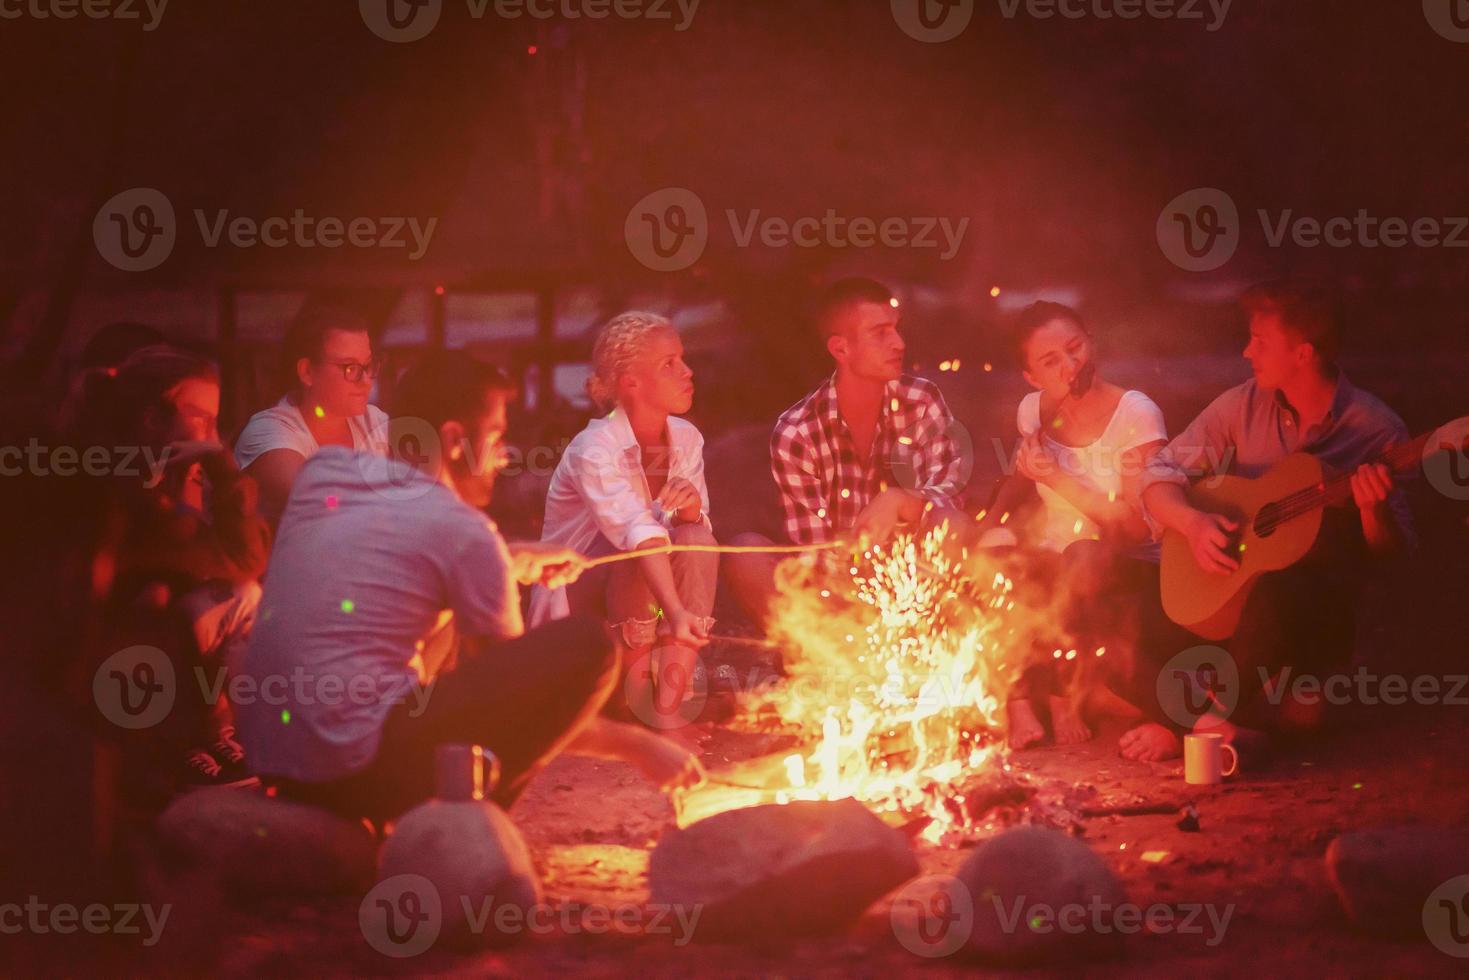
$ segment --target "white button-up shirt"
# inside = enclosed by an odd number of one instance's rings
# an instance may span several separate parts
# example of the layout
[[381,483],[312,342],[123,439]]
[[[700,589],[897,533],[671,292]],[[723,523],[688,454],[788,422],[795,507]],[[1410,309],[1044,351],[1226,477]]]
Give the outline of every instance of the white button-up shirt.
[[[571,442],[554,472],[546,499],[542,539],[585,553],[601,535],[620,551],[632,550],[637,544],[656,537],[668,541],[676,517],[654,501],[643,468],[641,450],[624,411],[616,409],[603,418],[593,420]],[[704,475],[703,436],[691,422],[672,416],[668,418],[669,479],[682,478],[697,488],[701,501],[703,524],[710,529],[708,492]],[[531,626],[570,615],[566,589],[548,590],[538,586],[533,589],[529,613]]]

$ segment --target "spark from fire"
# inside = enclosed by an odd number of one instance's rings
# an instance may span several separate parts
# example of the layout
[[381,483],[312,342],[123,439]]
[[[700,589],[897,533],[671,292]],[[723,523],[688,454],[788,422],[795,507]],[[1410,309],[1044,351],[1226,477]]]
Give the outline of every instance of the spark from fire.
[[1003,763],[999,721],[1006,694],[1026,659],[1030,637],[1012,595],[1014,584],[981,553],[971,556],[944,524],[922,535],[900,534],[890,547],[876,546],[836,568],[792,562],[781,567],[782,589],[774,607],[770,637],[788,651],[787,680],[750,706],[752,716],[775,714],[781,723],[804,734],[803,749],[780,760],[772,802],[853,797],[899,823],[928,818],[924,836],[932,842],[966,826],[965,781]]

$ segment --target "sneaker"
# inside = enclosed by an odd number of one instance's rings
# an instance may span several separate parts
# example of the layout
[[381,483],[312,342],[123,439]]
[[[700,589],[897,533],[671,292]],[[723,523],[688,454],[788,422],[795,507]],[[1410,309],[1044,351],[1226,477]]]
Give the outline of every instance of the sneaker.
[[224,787],[258,785],[260,780],[247,772],[240,763],[223,764],[207,750],[195,749],[188,752],[184,761],[183,788],[187,790],[208,787]]
[[235,738],[236,731],[233,725],[225,725],[219,731],[217,737],[210,750],[219,761],[227,765],[243,765],[245,754],[244,748]]

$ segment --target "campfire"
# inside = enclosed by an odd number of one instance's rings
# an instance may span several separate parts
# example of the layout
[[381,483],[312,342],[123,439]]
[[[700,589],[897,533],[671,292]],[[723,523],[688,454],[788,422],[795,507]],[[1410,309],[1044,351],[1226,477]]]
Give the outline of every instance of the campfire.
[[[707,789],[682,801],[680,822],[683,826],[725,810],[764,803],[853,797],[893,824],[907,826],[932,843],[961,839],[997,800],[1021,801],[1025,791],[1008,776],[1000,722],[1007,692],[1026,665],[1037,629],[1054,630],[1044,611],[1017,606],[1013,583],[986,554],[958,546],[946,523],[921,535],[907,534],[840,563],[787,561],[769,635],[786,651],[786,679],[748,699],[743,724],[787,732],[799,739],[798,751],[768,756],[715,775]],[[1076,650],[1056,650],[1053,656],[1076,658]]]

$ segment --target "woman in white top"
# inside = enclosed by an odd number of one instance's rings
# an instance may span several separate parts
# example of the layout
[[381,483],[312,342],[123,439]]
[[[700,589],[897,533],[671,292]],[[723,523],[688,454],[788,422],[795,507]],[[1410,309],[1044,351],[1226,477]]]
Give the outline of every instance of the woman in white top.
[[324,445],[340,445],[360,452],[387,453],[388,416],[368,401],[380,364],[373,357],[367,324],[354,316],[340,311],[324,311],[299,319],[288,331],[282,347],[288,392],[276,405],[253,415],[240,434],[234,447],[237,466],[260,485],[260,511],[274,526],[278,521],[300,467]]
[[[554,472],[546,500],[542,541],[557,543],[591,557],[670,544],[714,544],[704,475],[703,440],[697,428],[677,415],[689,411],[695,389],[678,334],[666,318],[652,313],[628,312],[615,317],[601,329],[594,345],[589,394],[610,413],[593,421],[572,440]],[[696,664],[696,650],[707,643],[718,573],[718,554],[681,552],[650,555],[590,570],[568,590],[535,589],[530,606],[531,626],[577,611],[605,617],[622,646],[632,676],[628,690],[635,714],[641,699],[651,695],[650,654],[659,635],[664,637],[657,673],[659,680],[684,690]]]
[[[1036,390],[1022,399],[1016,416],[1020,439],[1013,471],[979,526],[988,543],[1003,534],[1008,542],[1016,539],[999,529],[1007,514],[1017,511],[1033,490],[1041,501],[1035,519],[1021,529],[1023,546],[1016,558],[1022,576],[1037,580],[1047,595],[1060,597],[1062,626],[1083,638],[1098,631],[1102,595],[1126,589],[1145,576],[1136,562],[1157,561],[1157,545],[1135,504],[1137,476],[1168,439],[1161,411],[1145,394],[1109,383],[1098,374],[1095,343],[1078,313],[1058,303],[1037,302],[1021,313],[1016,328],[1017,353],[1026,379]],[[1022,748],[1041,740],[1045,734],[1032,702],[1046,694],[1055,742],[1065,744],[1091,738],[1063,675],[1074,672],[1074,661],[1054,661],[1045,649],[1042,663],[1028,670],[1007,704],[1011,747]]]

